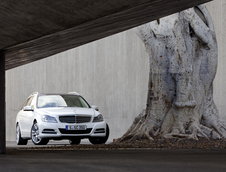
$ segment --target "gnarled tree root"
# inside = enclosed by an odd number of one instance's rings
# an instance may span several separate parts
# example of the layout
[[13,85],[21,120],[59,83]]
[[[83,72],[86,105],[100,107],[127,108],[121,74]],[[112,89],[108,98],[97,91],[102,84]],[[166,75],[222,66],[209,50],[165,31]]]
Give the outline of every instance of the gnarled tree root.
[[[214,139],[219,139],[226,138],[226,134],[225,136],[226,130],[226,122],[223,121],[216,117],[211,116],[211,119],[207,120],[212,122],[205,125],[202,120],[200,123],[195,123],[188,128],[190,129],[184,129],[185,133],[177,132],[173,131],[173,129],[167,131],[172,131],[167,133],[161,132],[161,126],[157,127],[154,123],[154,121],[151,122],[147,117],[145,109],[142,113],[140,113],[126,133],[120,138],[114,140],[114,143],[127,143],[135,141],[143,141],[144,139],[145,143],[147,140],[152,141],[155,139],[171,139],[175,138],[180,139],[189,139],[198,140],[199,138]],[[146,123],[146,121],[149,121],[149,123]]]

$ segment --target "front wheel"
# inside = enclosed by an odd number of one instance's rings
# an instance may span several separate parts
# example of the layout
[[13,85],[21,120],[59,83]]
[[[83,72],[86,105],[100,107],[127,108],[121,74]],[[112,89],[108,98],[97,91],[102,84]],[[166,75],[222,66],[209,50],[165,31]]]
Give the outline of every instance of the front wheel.
[[37,122],[35,122],[32,127],[31,132],[31,138],[32,142],[36,145],[44,145],[48,144],[49,140],[50,139],[44,138],[40,138],[39,135],[39,128]]
[[17,145],[27,145],[28,141],[27,139],[23,139],[21,136],[21,133],[20,128],[18,123],[16,126],[16,141]]
[[107,142],[109,135],[109,127],[107,123],[106,126],[106,136],[104,137],[90,137],[89,140],[92,144],[105,144]]

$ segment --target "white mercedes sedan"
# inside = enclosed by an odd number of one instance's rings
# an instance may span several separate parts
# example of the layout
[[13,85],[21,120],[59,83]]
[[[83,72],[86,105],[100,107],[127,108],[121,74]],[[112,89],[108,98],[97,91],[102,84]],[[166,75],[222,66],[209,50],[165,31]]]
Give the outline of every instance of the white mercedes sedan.
[[102,115],[98,110],[97,106],[90,106],[87,102],[82,96],[77,93],[59,94],[44,94],[34,93],[29,96],[21,110],[18,112],[16,120],[16,139],[17,145],[26,145],[30,138],[35,145],[45,145],[51,140],[60,140],[65,139],[69,140],[69,144],[80,144],[81,139],[88,138],[92,144],[103,144],[107,141],[109,134],[109,128],[107,124],[104,120]]

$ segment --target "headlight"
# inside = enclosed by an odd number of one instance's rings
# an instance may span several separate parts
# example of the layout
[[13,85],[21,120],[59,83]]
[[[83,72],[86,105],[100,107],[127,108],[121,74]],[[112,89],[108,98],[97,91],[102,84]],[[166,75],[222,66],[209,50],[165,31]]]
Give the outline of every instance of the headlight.
[[56,118],[48,115],[43,115],[42,118],[43,123],[44,122],[53,123],[57,123],[57,122]]
[[100,113],[98,116],[94,117],[93,122],[102,122],[103,121],[103,117]]

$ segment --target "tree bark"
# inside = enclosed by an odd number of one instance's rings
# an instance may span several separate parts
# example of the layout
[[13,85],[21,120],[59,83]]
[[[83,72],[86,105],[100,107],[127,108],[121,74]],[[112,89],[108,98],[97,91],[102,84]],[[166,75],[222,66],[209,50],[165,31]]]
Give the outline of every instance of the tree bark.
[[115,141],[119,142],[148,139],[151,140],[158,138],[186,138],[197,139],[201,137],[217,139],[226,137],[225,129],[225,123],[220,118],[215,104],[213,98],[213,81],[216,76],[218,51],[217,46],[216,35],[214,29],[212,20],[205,6],[204,5],[191,8],[186,10],[147,24],[139,27],[138,34],[145,44],[147,52],[149,56],[150,69],[147,102],[147,107],[134,121],[132,125],[126,133],[120,138]]

